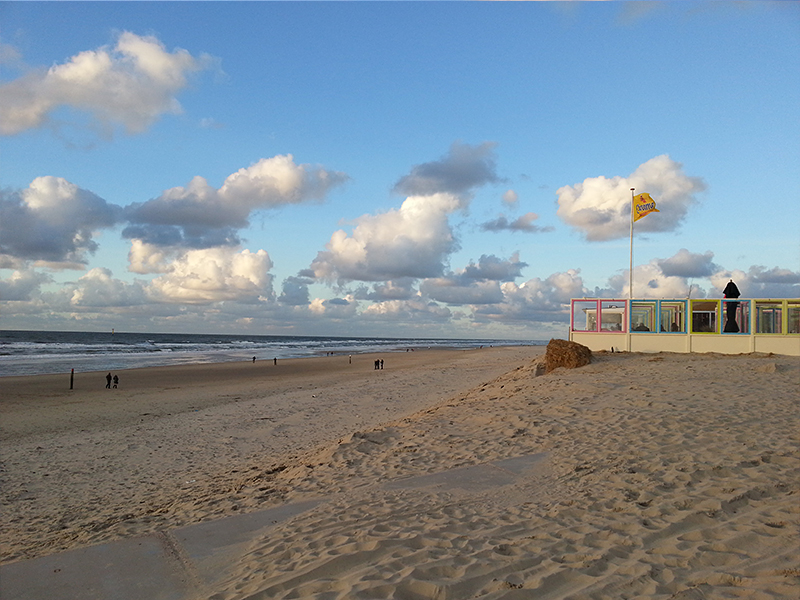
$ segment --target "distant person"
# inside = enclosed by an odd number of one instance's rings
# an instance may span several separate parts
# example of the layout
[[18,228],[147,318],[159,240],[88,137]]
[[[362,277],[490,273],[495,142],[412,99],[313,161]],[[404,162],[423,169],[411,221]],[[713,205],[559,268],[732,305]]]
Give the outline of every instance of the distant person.
[[352,364],[352,357],[350,354],[349,359],[349,364]]
[[254,357],[256,356],[252,357],[252,362],[255,363],[256,361],[256,357]]
[[375,359],[374,364],[374,370],[378,370],[380,365],[380,361],[377,359]]
[[380,361],[380,369],[383,370],[384,366],[384,361],[382,358]]
[[277,365],[277,357],[275,357],[274,360],[274,365]]
[[113,378],[113,388],[118,388],[119,379],[118,375],[114,375]]
[[106,384],[106,389],[110,389],[111,388],[112,376],[110,372],[109,372],[106,377],[107,385]]

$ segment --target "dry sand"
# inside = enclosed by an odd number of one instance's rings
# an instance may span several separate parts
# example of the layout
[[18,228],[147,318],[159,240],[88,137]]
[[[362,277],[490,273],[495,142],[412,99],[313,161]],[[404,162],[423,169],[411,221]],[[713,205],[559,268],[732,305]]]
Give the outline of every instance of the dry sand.
[[[795,598],[800,596],[800,410],[800,358],[773,356],[595,354],[592,365],[536,377],[534,359],[543,349],[529,347],[384,355],[386,370],[373,372],[371,356],[335,357],[283,362],[122,371],[120,390],[104,390],[103,373],[76,378],[76,391],[56,391],[65,378],[0,378],[2,441],[2,550],[6,561],[305,499],[321,498],[321,504],[267,531],[244,552],[229,575],[205,596],[216,600],[291,598]],[[539,453],[544,458],[504,483],[488,487],[402,485],[404,479]]]

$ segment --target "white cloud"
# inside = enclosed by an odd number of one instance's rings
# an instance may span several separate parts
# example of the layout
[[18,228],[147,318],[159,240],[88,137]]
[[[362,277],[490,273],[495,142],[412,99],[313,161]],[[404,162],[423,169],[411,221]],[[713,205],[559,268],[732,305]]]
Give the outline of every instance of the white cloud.
[[318,253],[311,266],[316,277],[329,281],[382,281],[407,277],[420,278],[437,276],[442,274],[446,257],[457,248],[457,243],[448,221],[448,216],[463,206],[462,201],[454,195],[441,193],[429,196],[413,196],[406,199],[399,209],[376,215],[365,215],[356,220],[352,234],[348,235],[344,230],[336,231],[326,246],[327,250]]
[[169,262],[170,258],[169,253],[160,247],[146,243],[138,239],[134,239],[131,244],[131,248],[128,255],[129,265],[129,271],[140,274],[157,273],[163,273],[170,270]]
[[110,270],[103,268],[93,268],[78,280],[70,299],[70,304],[74,307],[88,308],[86,307],[99,308],[133,306],[143,305],[147,300],[145,292],[140,282],[129,284],[114,278]]
[[390,321],[408,323],[426,323],[446,321],[452,317],[452,313],[449,308],[441,306],[434,302],[424,300],[420,298],[405,300],[391,300],[370,304],[361,314],[366,319],[381,322]]
[[0,87],[4,101],[0,106],[0,134],[11,135],[46,124],[52,112],[62,105],[90,113],[94,119],[109,129],[116,124],[122,124],[129,133],[141,133],[164,113],[181,113],[181,107],[175,96],[187,85],[187,75],[209,66],[209,57],[194,58],[187,50],[177,49],[170,53],[157,38],[125,32],[120,35],[114,48],[103,47],[79,53],[64,63],[55,65],[44,71],[33,72]]
[[246,249],[240,252],[230,248],[212,248],[187,251],[171,264],[169,272],[151,281],[148,287],[148,292],[154,301],[196,304],[205,304],[224,301],[255,302],[262,298],[269,298],[273,297],[272,276],[269,272],[273,265],[267,251],[259,250],[254,253]]
[[681,224],[697,194],[707,188],[701,178],[688,176],[683,173],[682,166],[665,154],[646,161],[627,177],[616,176],[609,179],[602,176],[584,179],[583,183],[562,187],[557,190],[559,208],[557,214],[567,224],[583,232],[589,241],[609,240],[630,235],[630,217],[631,188],[635,188],[637,193],[648,192],[655,201],[660,212],[652,214],[636,222],[635,232],[673,231]]
[[261,160],[228,176],[219,190],[214,188],[201,176],[194,177],[186,187],[175,187],[165,191],[161,196],[143,203],[134,203],[125,208],[125,214],[130,223],[123,232],[123,236],[157,246],[174,246],[196,248],[239,245],[240,241],[237,230],[246,227],[251,213],[258,210],[322,199],[332,188],[345,182],[349,178],[344,173],[326,170],[319,166],[295,163],[292,155],[281,155]]
[[507,282],[500,285],[505,299],[497,306],[475,311],[475,316],[479,318],[483,317],[499,321],[513,322],[528,321],[532,323],[541,322],[549,323],[563,321],[568,321],[570,298],[589,295],[578,270],[555,273],[545,279],[533,278],[519,285],[513,282]]
[[6,255],[8,263],[14,263],[13,259],[46,261],[56,267],[59,263],[67,267],[84,264],[87,254],[96,252],[98,246],[93,235],[99,230],[113,226],[120,218],[121,208],[62,178],[47,176],[36,178],[27,189],[19,191],[0,191],[0,255]]

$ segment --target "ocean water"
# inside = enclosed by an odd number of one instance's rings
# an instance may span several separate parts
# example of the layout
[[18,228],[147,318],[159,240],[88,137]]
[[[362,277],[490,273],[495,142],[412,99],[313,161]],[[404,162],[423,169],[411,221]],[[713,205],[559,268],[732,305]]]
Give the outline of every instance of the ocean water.
[[474,339],[423,339],[242,335],[173,334],[155,334],[94,332],[10,331],[0,331],[0,376],[31,375],[77,372],[85,372],[200,363],[213,363],[256,359],[265,360],[321,356],[331,352],[352,354],[374,352],[394,352],[432,347],[467,349],[483,346],[544,345],[543,341],[521,341]]

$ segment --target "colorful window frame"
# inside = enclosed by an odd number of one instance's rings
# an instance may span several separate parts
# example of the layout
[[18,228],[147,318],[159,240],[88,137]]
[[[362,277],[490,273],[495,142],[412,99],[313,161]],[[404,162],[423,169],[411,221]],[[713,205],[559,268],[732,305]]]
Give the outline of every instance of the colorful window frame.
[[685,334],[687,330],[687,302],[684,300],[661,300],[659,303],[659,309],[660,321],[659,330],[663,333],[676,333]]
[[655,332],[659,331],[659,321],[658,300],[631,300],[630,321],[629,325],[631,333]]
[[750,324],[751,320],[750,315],[750,300],[727,299],[723,299],[721,317],[722,320],[721,329],[722,334],[740,334],[749,335],[751,329]]
[[720,300],[698,299],[690,301],[691,319],[691,334],[712,334],[720,332],[720,304]]
[[800,334],[800,301],[787,301],[787,334]]
[[785,302],[778,300],[755,300],[755,333],[760,334],[780,334],[788,328],[784,328],[784,318],[788,311],[784,310],[784,306]]
[[573,299],[571,303],[571,330],[579,332],[604,332],[623,333],[627,332],[628,312],[627,300]]

